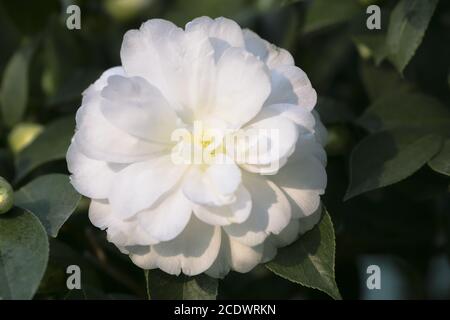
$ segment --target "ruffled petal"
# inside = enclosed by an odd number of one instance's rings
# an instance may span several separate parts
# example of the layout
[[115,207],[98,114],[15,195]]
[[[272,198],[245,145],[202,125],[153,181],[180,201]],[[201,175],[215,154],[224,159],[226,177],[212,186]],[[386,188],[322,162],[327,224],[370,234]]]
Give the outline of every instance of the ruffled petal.
[[252,203],[250,194],[244,186],[240,185],[236,192],[236,200],[232,203],[228,205],[221,206],[217,206],[195,205],[193,210],[195,214],[198,218],[206,223],[213,225],[228,225],[232,223],[242,223],[248,218],[251,211]]
[[212,266],[205,272],[208,275],[215,278],[223,278],[231,270],[233,270],[242,273],[248,272],[261,262],[264,248],[263,245],[258,245],[253,247],[247,246],[233,239],[223,232],[222,237],[221,247],[218,255]]
[[183,165],[174,165],[171,161],[170,156],[154,158],[143,162],[134,163],[123,170],[116,176],[108,198],[116,215],[124,219],[131,217],[140,211],[149,208],[162,196],[167,192],[174,188],[180,180],[189,166]]
[[122,130],[139,138],[150,141],[164,143],[170,143],[171,133],[176,129],[177,125],[180,121],[174,111],[158,89],[147,82],[144,78],[136,77],[129,78],[121,76],[115,75],[108,78],[108,84],[101,92],[103,99],[101,103],[101,109],[103,114],[107,120]]
[[190,220],[192,211],[192,204],[185,196],[182,191],[180,185],[174,189],[174,190],[163,196],[150,208],[142,211],[137,214],[136,218],[138,222],[149,235],[158,242],[162,242],[171,240],[177,237],[184,229]]
[[197,204],[211,206],[221,206],[233,203],[236,199],[235,193],[241,182],[241,172],[238,166],[229,158],[223,155],[222,159],[210,165],[197,165],[192,167],[187,175],[183,190],[188,199]]
[[220,227],[211,226],[202,222],[193,216],[185,230],[175,239],[167,242],[163,242],[152,246],[141,248],[135,251],[131,251],[130,257],[134,263],[144,269],[151,269],[158,268],[170,274],[179,275],[181,272],[187,275],[191,276],[199,274],[207,270],[213,263],[218,256],[221,240],[221,232]]
[[310,82],[305,72],[296,66],[281,66],[271,71],[271,81],[272,91],[266,102],[266,105],[277,104],[282,103],[295,104],[308,110],[312,110],[316,104],[317,100],[317,93],[312,87]]
[[215,59],[217,62],[225,50],[230,47],[245,47],[244,38],[242,30],[238,24],[232,20],[222,17],[214,19],[207,17],[199,17],[187,23],[185,28],[187,32],[201,29],[208,35],[215,51]]
[[243,49],[239,48],[227,48],[223,54],[217,64],[217,75],[216,98],[214,105],[210,108],[210,112],[213,116],[218,117],[231,124],[231,128],[238,128],[258,114],[264,102],[269,95],[271,89],[269,75],[266,66],[254,56]]
[[288,65],[294,65],[294,60],[291,54],[286,50],[278,47],[261,38],[255,33],[248,29],[243,30],[245,41],[245,45],[247,50],[255,55],[265,62],[270,69],[277,68],[281,66]]
[[257,175],[246,174],[244,177],[244,184],[251,194],[253,201],[252,210],[248,219],[244,222],[240,224],[233,224],[223,227],[229,236],[238,241],[248,246],[255,246],[261,243],[272,233],[277,234],[283,230],[289,222],[291,218],[291,208],[288,200],[281,190],[271,181]]
[[72,174],[70,180],[75,189],[80,193],[87,197],[97,199],[102,199],[107,198],[113,179],[117,172],[123,169],[123,165],[109,163],[89,158],[83,154],[75,142],[72,142],[67,152],[66,158],[69,172]]

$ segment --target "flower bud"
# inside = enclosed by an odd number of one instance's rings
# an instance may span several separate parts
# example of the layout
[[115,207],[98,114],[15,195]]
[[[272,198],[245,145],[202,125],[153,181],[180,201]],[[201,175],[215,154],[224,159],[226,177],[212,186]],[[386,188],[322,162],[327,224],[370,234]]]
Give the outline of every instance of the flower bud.
[[3,214],[9,211],[13,205],[14,201],[14,195],[13,190],[10,184],[2,177],[0,177],[0,214]]
[[33,123],[20,123],[13,128],[8,137],[8,142],[11,149],[16,154],[23,150],[27,146],[42,132],[43,126],[39,124]]
[[348,128],[342,125],[335,125],[328,128],[328,139],[327,144],[325,148],[329,155],[341,155],[347,152],[351,143],[351,136]]

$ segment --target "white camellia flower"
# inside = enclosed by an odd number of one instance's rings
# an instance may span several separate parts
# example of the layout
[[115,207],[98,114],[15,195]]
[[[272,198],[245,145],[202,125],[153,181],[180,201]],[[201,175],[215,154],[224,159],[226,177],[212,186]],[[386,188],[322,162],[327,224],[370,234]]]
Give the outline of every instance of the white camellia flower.
[[[189,22],[184,30],[165,20],[153,19],[146,22],[137,30],[128,31],[124,37],[120,54],[122,65],[108,70],[83,93],[82,105],[76,115],[77,128],[66,157],[72,184],[82,194],[92,199],[88,215],[94,225],[107,231],[108,240],[129,256],[135,264],[145,269],[159,268],[170,274],[196,275],[204,272],[213,277],[224,277],[229,271],[248,272],[258,264],[274,259],[278,248],[290,244],[320,220],[320,197],[326,186],[326,156],[323,146],[327,133],[314,109],[317,96],[305,72],[295,66],[293,58],[286,50],[278,48],[229,19],[201,17]],[[186,156],[191,151],[207,151],[210,161],[186,161]],[[238,138],[235,144],[225,145],[224,141],[238,133],[256,138],[250,144]],[[180,132],[184,134],[182,142],[173,138]],[[175,161],[174,153],[183,161]],[[238,157],[249,153],[254,157]],[[215,131],[214,139],[207,133]],[[202,129],[194,129],[198,123]]]

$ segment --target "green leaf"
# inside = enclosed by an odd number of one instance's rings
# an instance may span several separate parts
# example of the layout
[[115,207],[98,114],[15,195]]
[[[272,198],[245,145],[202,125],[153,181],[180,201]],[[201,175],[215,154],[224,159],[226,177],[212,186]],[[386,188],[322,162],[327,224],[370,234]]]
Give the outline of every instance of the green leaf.
[[335,281],[334,269],[335,267],[335,238],[333,226],[330,216],[324,209],[320,222],[311,230],[304,234],[299,240],[287,247],[280,249],[275,259],[267,264],[267,268],[276,274],[288,280],[302,285],[308,287],[321,290],[335,299],[342,299]]
[[1,216],[0,219],[0,299],[31,299],[36,291],[43,276],[47,265],[49,250],[48,239],[44,229],[37,218],[31,214],[26,212],[19,212],[18,210],[13,213]]
[[400,78],[399,74],[391,68],[376,67],[368,63],[364,63],[361,68],[361,75],[364,86],[369,97],[372,102],[377,100],[386,95],[393,94],[397,95],[401,92],[410,92],[414,89],[412,85],[404,80]]
[[433,170],[437,172],[445,175],[450,176],[450,139],[447,139],[444,143],[442,149],[438,152],[436,156],[430,160],[428,164]]
[[431,18],[439,0],[401,0],[391,13],[386,42],[389,60],[393,63],[401,74],[415,53],[421,43]]
[[437,100],[433,98],[419,93],[398,92],[381,97],[374,102],[357,121],[359,125],[372,132],[399,127],[417,128],[421,130],[446,134],[450,133],[450,110],[443,105]]
[[378,132],[363,139],[354,149],[351,155],[350,162],[350,183],[344,199],[347,200],[362,193],[379,188],[401,181],[414,173],[430,160],[438,151],[443,140],[437,135],[424,133],[424,131],[405,128],[398,128],[391,130]]
[[28,146],[19,154],[15,162],[16,172],[16,181],[20,180],[37,167],[47,162],[57,160],[64,159],[72,137],[74,132],[75,124],[75,120],[73,116],[59,119],[48,125],[42,133]]
[[357,0],[342,0],[338,1],[334,0],[314,0],[311,4],[307,12],[304,28],[304,32],[306,33],[314,31],[339,23],[349,20],[359,12],[362,12],[362,8],[359,4]]
[[39,177],[23,187],[15,193],[15,205],[32,213],[40,220],[49,235],[53,237],[57,236],[59,230],[76,208],[81,197],[74,189],[70,183],[68,176],[61,174],[50,174]]
[[3,121],[7,126],[11,127],[20,121],[24,115],[28,99],[28,75],[30,62],[35,46],[34,42],[25,42],[11,58],[6,66],[3,77],[0,95],[1,110],[3,117]]
[[171,275],[156,269],[154,270],[146,270],[145,272],[147,287],[147,291],[149,299],[164,300],[212,300],[216,299],[218,287],[218,280],[203,274],[191,277],[183,275],[177,276]]

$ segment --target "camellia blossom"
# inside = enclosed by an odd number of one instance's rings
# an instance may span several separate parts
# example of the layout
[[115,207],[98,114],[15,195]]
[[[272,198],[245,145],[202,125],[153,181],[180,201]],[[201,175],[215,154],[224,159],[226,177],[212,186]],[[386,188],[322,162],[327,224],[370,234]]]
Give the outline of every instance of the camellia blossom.
[[[159,268],[168,273],[192,275],[205,273],[213,277],[223,277],[231,270],[247,272],[259,264],[274,259],[278,248],[290,244],[320,220],[320,197],[326,186],[326,155],[323,147],[327,133],[314,109],[317,97],[305,72],[296,66],[290,53],[273,45],[229,19],[201,17],[189,22],[183,30],[167,20],[155,19],[147,21],[137,30],[128,31],[124,37],[120,53],[122,65],[108,70],[83,93],[83,100],[76,117],[76,131],[67,154],[67,160],[73,186],[82,194],[92,199],[89,210],[89,218],[95,226],[106,230],[108,240],[113,243],[137,265],[145,269]],[[237,139],[237,143],[225,145],[224,141],[239,132],[254,138],[257,143],[245,143]],[[186,150],[206,151],[211,161],[189,161]],[[185,137],[181,140],[174,139],[174,133],[183,131]],[[176,153],[185,161],[173,161]],[[207,132],[216,132],[213,140]],[[252,153],[255,157],[237,157]]]

